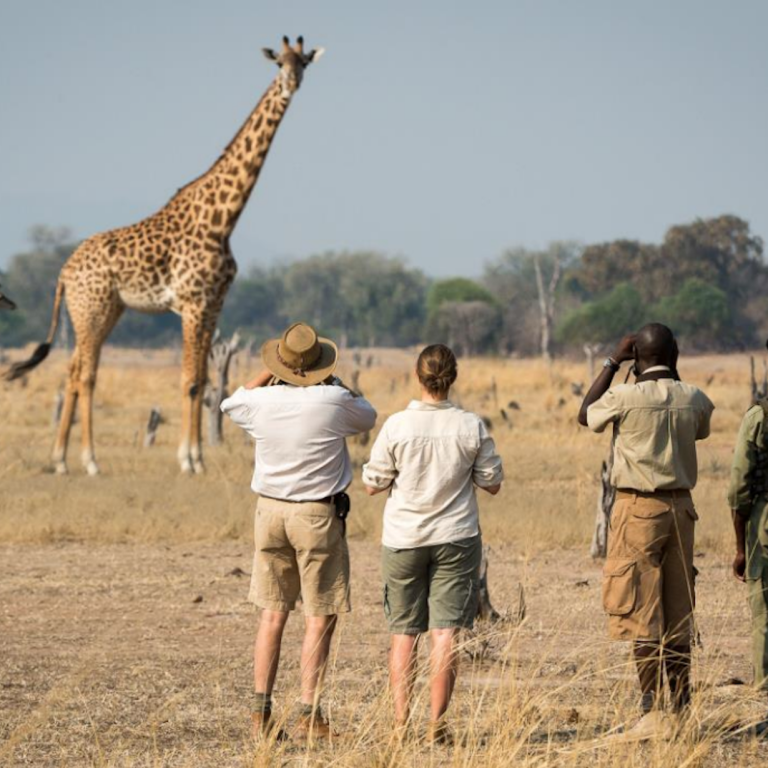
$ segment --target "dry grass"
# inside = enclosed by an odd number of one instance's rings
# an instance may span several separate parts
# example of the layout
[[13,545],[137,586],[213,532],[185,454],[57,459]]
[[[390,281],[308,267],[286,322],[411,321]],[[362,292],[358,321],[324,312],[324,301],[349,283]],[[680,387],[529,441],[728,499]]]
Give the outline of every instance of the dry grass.
[[[179,478],[174,456],[179,419],[178,360],[174,353],[106,351],[96,399],[97,454],[104,474],[95,480],[83,476],[74,439],[68,478],[49,474],[53,396],[64,375],[65,359],[57,354],[22,387],[0,385],[4,425],[0,456],[0,740],[0,765],[192,766],[274,765],[395,766],[406,765],[713,766],[766,764],[768,749],[737,729],[760,714],[760,704],[744,685],[726,685],[732,679],[748,680],[747,615],[741,588],[729,580],[730,522],[724,499],[733,440],[749,396],[747,355],[686,360],[682,376],[704,387],[717,405],[712,437],[700,447],[701,480],[695,496],[701,518],[697,541],[702,646],[697,652],[696,718],[675,741],[638,746],[607,742],[604,732],[634,716],[635,689],[624,646],[604,641],[599,567],[586,556],[595,511],[596,473],[608,442],[577,427],[571,383],[585,381],[584,365],[557,362],[551,371],[536,361],[468,361],[461,364],[458,394],[461,404],[490,418],[507,473],[507,486],[497,498],[482,498],[482,525],[490,545],[493,602],[514,616],[519,584],[525,585],[528,620],[480,629],[486,637],[470,640],[471,650],[487,649],[483,658],[466,659],[452,717],[461,742],[454,750],[430,750],[415,742],[399,747],[389,739],[389,709],[385,691],[386,634],[380,607],[376,543],[380,530],[381,498],[369,499],[354,485],[351,524],[355,612],[342,623],[336,659],[328,678],[328,704],[349,736],[334,746],[314,749],[252,747],[247,738],[249,646],[254,622],[243,579],[228,575],[236,565],[249,572],[252,448],[234,428],[226,429],[227,445],[206,451],[208,473],[202,478]],[[360,384],[383,417],[403,407],[415,392],[408,374],[412,359],[407,353],[373,351],[374,365],[361,371]],[[290,623],[279,687],[281,711],[292,712],[300,622]],[[155,448],[142,449],[143,427],[152,405],[161,406],[165,419]],[[368,448],[352,445],[355,462],[363,462]],[[242,379],[251,365],[242,359],[233,379]]]

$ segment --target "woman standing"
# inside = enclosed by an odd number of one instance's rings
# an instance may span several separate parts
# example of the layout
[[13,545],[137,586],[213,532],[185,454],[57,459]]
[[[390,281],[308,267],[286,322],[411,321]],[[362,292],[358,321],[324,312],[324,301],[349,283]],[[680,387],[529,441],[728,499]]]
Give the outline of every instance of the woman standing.
[[394,698],[396,727],[404,730],[409,720],[418,637],[429,630],[431,637],[431,714],[427,740],[444,744],[452,739],[444,721],[457,675],[456,638],[461,627],[471,628],[477,609],[477,581],[482,549],[475,486],[495,495],[499,491],[503,477],[502,462],[481,418],[452,404],[447,397],[457,376],[456,357],[447,346],[439,344],[426,347],[419,356],[416,371],[422,394],[420,400],[411,402],[406,410],[392,415],[384,424],[373,447],[370,460],[363,468],[363,479],[369,496],[389,489],[384,512],[382,566],[384,585],[384,608],[392,638],[390,654],[390,681]]

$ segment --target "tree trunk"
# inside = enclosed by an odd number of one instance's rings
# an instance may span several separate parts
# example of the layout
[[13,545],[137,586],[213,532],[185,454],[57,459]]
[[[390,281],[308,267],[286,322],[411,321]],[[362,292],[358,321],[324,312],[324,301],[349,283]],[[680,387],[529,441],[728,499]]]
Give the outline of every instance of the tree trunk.
[[64,391],[61,387],[57,392],[54,399],[54,405],[52,415],[52,426],[57,427],[60,421],[64,402]]
[[478,600],[477,618],[494,622],[500,620],[500,615],[493,607],[490,601],[488,583],[488,547],[484,545],[477,584]]
[[144,447],[149,448],[153,446],[156,438],[157,431],[162,421],[161,411],[159,407],[155,406],[151,410],[146,429],[144,441]]
[[209,363],[217,372],[217,381],[215,385],[211,383],[206,399],[206,404],[209,410],[209,422],[208,439],[209,445],[214,446],[221,444],[223,437],[223,414],[220,409],[221,404],[228,395],[229,367],[233,357],[236,354],[240,339],[239,335],[236,331],[229,341],[221,340],[218,331],[212,345],[209,358]]
[[540,342],[542,358],[549,363],[552,359],[551,350],[551,340],[554,316],[555,293],[560,280],[562,267],[560,259],[555,259],[551,279],[545,288],[541,267],[540,257],[537,253],[533,259],[536,280],[540,318],[540,331],[541,335]]
[[752,402],[755,402],[768,396],[768,363],[764,358],[763,363],[763,379],[762,386],[758,385],[755,373],[755,360],[753,356],[750,356],[751,391]]
[[612,510],[615,500],[616,490],[611,483],[611,476],[614,460],[614,449],[616,436],[614,432],[610,445],[608,459],[602,463],[600,476],[601,482],[600,493],[597,502],[597,511],[594,531],[590,551],[592,559],[604,558],[607,553],[608,532]]
[[588,382],[590,383],[594,381],[595,377],[595,356],[601,349],[603,345],[597,344],[584,344],[583,349],[587,360],[588,376]]

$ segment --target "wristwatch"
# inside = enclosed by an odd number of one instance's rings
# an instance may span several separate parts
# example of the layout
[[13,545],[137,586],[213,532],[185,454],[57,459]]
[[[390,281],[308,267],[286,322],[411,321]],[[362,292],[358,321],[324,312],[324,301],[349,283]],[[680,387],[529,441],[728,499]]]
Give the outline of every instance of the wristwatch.
[[609,369],[615,373],[620,369],[620,364],[616,360],[609,356],[605,360],[603,363],[603,367]]

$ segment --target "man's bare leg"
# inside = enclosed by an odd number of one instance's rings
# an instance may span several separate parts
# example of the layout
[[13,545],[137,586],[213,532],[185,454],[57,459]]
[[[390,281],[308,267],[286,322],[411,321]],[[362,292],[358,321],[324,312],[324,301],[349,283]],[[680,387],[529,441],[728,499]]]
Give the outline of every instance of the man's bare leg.
[[331,642],[336,623],[336,615],[329,616],[305,616],[305,633],[301,656],[301,702],[305,709],[311,707],[313,711],[317,708],[319,701],[319,691],[330,651]]
[[415,678],[415,673],[417,657],[418,635],[411,635],[393,634],[391,638],[390,661],[390,683],[394,700],[395,720],[397,726],[405,726],[410,716],[410,704]]
[[271,696],[279,664],[282,636],[288,617],[288,612],[269,610],[262,610],[254,647],[254,688],[257,695]]

